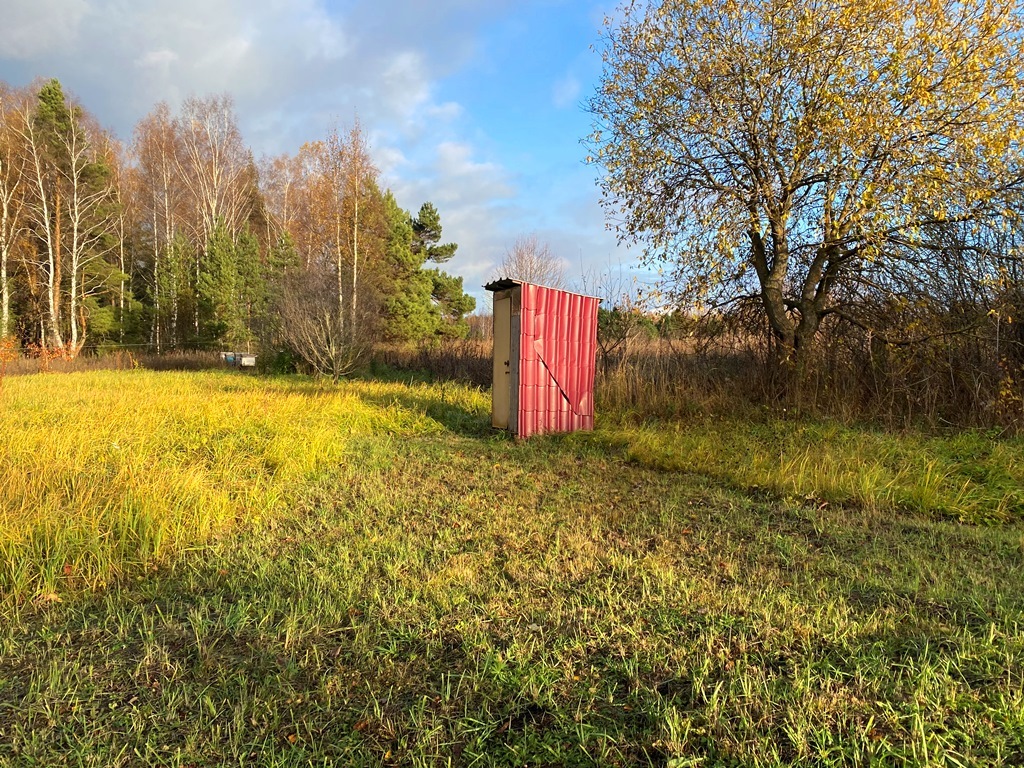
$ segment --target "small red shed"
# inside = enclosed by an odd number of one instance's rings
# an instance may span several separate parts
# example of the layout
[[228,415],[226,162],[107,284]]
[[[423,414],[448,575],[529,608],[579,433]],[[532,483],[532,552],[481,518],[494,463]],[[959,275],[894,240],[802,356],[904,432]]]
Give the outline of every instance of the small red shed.
[[535,434],[594,429],[593,389],[595,372],[598,298],[503,277],[484,286],[493,293],[494,345],[492,403],[492,426],[509,430],[518,437],[525,438]]

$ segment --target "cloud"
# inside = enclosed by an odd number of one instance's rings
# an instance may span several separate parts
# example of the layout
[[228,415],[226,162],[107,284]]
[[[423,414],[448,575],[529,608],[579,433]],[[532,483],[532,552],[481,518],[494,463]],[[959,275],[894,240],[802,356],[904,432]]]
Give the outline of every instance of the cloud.
[[166,48],[146,52],[135,61],[136,65],[142,68],[151,68],[166,72],[179,58],[178,54]]
[[0,58],[28,60],[60,51],[76,39],[79,27],[89,8],[86,0],[5,0],[3,12],[3,21],[0,25]]
[[395,113],[408,117],[419,112],[430,97],[430,85],[427,74],[427,69],[420,53],[412,50],[404,50],[390,56],[390,63],[386,64],[379,79],[382,97]]
[[[538,80],[542,104],[502,104],[501,110],[481,111],[479,97],[493,87],[494,70],[518,65],[499,56],[522,54],[518,42],[528,11],[539,17],[578,10],[562,0],[437,0],[429,4],[408,0],[217,0],[177,0],[176,4],[119,0],[5,0],[0,33],[0,78],[21,86],[37,75],[57,77],[101,122],[127,141],[136,122],[163,100],[175,110],[188,95],[232,94],[243,133],[257,155],[296,151],[303,142],[322,137],[333,123],[345,129],[358,116],[368,135],[376,164],[401,205],[414,211],[427,199],[438,205],[447,238],[461,245],[447,270],[466,276],[467,287],[480,285],[518,234],[541,230],[573,265],[580,252],[607,254],[610,249],[593,196],[593,181],[554,169],[523,168],[523,158],[536,154],[540,135],[510,135],[509,109],[543,119],[553,103],[564,118],[579,97],[586,68],[576,54],[558,58],[563,77]],[[590,211],[586,221],[571,218],[571,199]]]
[[557,108],[562,109],[576,105],[579,96],[581,91],[581,85],[579,81],[572,73],[569,73],[554,83],[552,90],[552,101]]

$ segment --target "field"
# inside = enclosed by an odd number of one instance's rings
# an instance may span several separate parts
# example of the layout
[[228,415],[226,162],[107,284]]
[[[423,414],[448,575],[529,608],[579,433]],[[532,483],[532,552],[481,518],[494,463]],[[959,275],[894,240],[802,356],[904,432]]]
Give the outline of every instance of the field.
[[976,432],[941,435],[881,432],[816,421],[693,416],[672,422],[638,424],[605,412],[595,433],[514,442],[489,430],[487,392],[408,379],[348,381],[336,387],[299,378],[134,370],[8,377],[0,391],[0,766],[424,765],[516,766],[1024,765],[1024,440]]

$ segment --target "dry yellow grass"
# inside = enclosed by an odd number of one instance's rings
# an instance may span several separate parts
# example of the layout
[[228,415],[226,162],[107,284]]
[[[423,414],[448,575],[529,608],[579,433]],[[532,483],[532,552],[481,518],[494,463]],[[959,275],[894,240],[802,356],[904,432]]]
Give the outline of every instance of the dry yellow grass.
[[[22,598],[50,594],[56,581],[71,571],[83,585],[98,586],[132,566],[145,565],[205,540],[232,520],[258,518],[285,504],[296,483],[318,467],[350,460],[352,438],[365,435],[426,433],[443,428],[425,413],[430,400],[415,401],[420,388],[361,381],[334,387],[299,379],[262,379],[229,372],[202,374],[104,371],[85,374],[23,376],[7,379],[0,401],[0,593]],[[482,409],[483,398],[467,389],[451,395],[469,399],[468,408]]]

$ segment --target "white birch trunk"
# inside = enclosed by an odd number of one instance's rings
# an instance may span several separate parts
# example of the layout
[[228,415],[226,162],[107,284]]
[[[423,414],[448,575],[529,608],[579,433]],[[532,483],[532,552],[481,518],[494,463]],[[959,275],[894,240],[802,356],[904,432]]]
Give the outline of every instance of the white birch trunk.
[[[0,195],[0,340],[8,335],[10,328],[10,289],[8,271],[8,260],[13,238],[10,233],[12,226],[12,214],[10,201],[5,188]],[[8,169],[0,168],[0,174]]]
[[154,273],[154,322],[152,338],[157,354],[161,353],[161,291],[160,268],[160,248],[157,234],[158,230],[156,197],[154,193],[154,202],[152,214]]
[[44,266],[47,295],[47,314],[49,341],[45,329],[42,335],[41,343],[45,348],[51,344],[59,349],[65,348],[58,321],[59,313],[59,294],[60,286],[56,284],[57,261],[60,257],[55,240],[49,197],[39,141],[32,126],[31,114],[25,115],[23,138],[30,153],[32,180],[35,191],[34,205],[30,206],[30,214],[43,234],[43,243],[46,252]]
[[349,331],[353,344],[356,340],[357,320],[357,302],[358,292],[357,288],[358,260],[358,237],[359,215],[360,208],[359,203],[358,181],[355,193],[353,219],[352,240],[353,246],[352,269],[352,293],[350,303],[350,314]]

